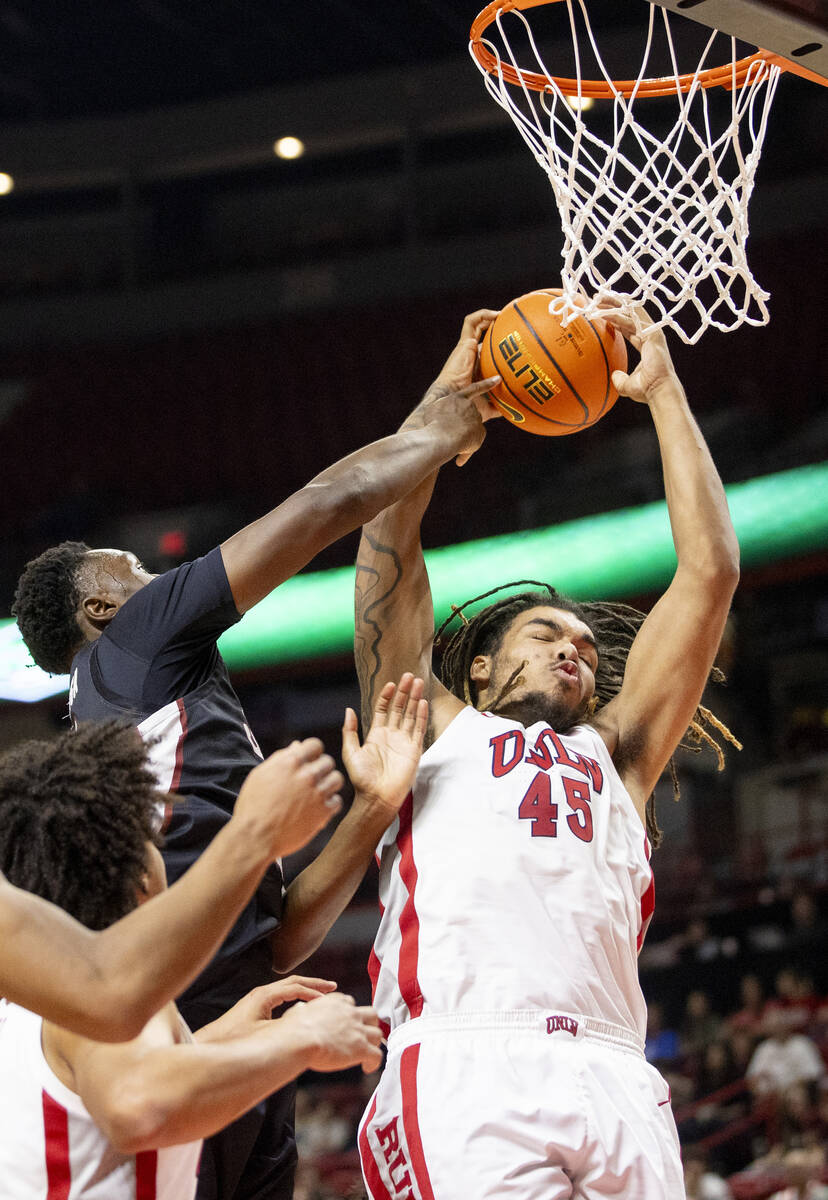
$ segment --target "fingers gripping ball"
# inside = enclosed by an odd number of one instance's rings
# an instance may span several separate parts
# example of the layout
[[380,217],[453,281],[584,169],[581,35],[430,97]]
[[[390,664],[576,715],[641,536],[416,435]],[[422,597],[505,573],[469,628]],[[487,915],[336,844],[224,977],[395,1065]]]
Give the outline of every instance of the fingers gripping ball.
[[610,382],[613,370],[627,371],[627,354],[623,335],[602,320],[577,317],[564,328],[559,318],[549,312],[549,301],[562,294],[559,289],[541,289],[516,298],[499,313],[480,344],[480,377],[500,374],[501,382],[487,394],[506,417],[521,429],[546,436],[559,436],[574,433],[595,423],[610,410],[619,395]]

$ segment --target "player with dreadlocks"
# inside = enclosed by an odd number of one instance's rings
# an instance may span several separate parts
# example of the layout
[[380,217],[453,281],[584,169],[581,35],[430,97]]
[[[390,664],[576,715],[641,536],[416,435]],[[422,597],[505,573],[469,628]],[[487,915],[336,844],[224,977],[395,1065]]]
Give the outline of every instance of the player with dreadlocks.
[[[499,646],[505,631],[519,614],[531,608],[547,605],[573,613],[587,624],[595,635],[598,660],[595,675],[595,690],[584,711],[584,716],[591,717],[619,693],[623,682],[627,655],[647,614],[628,605],[601,601],[575,602],[564,596],[549,584],[531,580],[521,580],[509,583],[470,599],[454,608],[435,634],[435,645],[442,653],[441,681],[448,690],[468,704],[475,705],[476,691],[471,680],[472,663],[478,654],[489,654]],[[708,708],[700,704],[689,725],[685,739],[678,744],[682,749],[699,750],[705,745],[715,751],[719,770],[725,769],[724,751],[711,729],[740,750],[742,745]],[[662,836],[656,817],[654,791],[648,798],[645,809],[647,834],[652,848],[658,848]],[[465,614],[468,609],[498,592],[510,593],[469,618]],[[519,668],[490,707],[499,712],[520,672]],[[673,784],[674,798],[678,800],[680,790],[673,756],[668,763]],[[453,635],[444,639],[445,632],[456,619],[461,623]],[[711,679],[723,682],[723,673],[713,666]],[[514,594],[515,589],[527,586],[540,590]]]
[[[500,592],[486,593],[451,613],[461,624],[444,649],[441,681],[431,673],[429,737],[412,793],[379,845],[381,921],[370,963],[375,1004],[390,1034],[387,1066],[361,1125],[359,1140],[365,1183],[373,1200],[392,1194],[441,1200],[460,1195],[552,1200],[634,1197],[638,1200],[677,1200],[685,1194],[668,1086],[642,1056],[647,1012],[637,976],[637,956],[655,903],[649,852],[659,837],[650,796],[684,736],[710,742],[729,733],[699,703],[714,661],[738,576],[738,549],[722,485],[673,366],[662,332],[649,328],[641,337],[620,313],[611,320],[641,354],[634,371],[612,375],[619,392],[649,407],[659,443],[678,568],[668,588],[647,616],[623,605],[573,602],[545,583],[521,581],[478,612],[474,606]],[[430,678],[434,621],[419,527],[434,486],[434,476],[365,526],[356,565],[356,657],[366,711],[378,683],[405,668]],[[472,378],[480,336],[492,319],[483,311],[467,318],[461,341],[410,423],[423,419],[444,390]]]

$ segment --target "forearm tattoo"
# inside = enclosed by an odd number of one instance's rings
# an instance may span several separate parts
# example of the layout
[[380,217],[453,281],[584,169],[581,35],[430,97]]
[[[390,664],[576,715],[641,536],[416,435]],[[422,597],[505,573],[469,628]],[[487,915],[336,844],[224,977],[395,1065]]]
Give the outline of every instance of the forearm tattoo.
[[390,598],[399,586],[403,573],[400,557],[393,548],[382,544],[363,530],[363,537],[373,551],[371,563],[358,554],[356,565],[355,594],[355,661],[361,692],[363,729],[369,729],[374,707],[376,684],[383,666],[382,646],[385,625],[381,621],[381,608]]

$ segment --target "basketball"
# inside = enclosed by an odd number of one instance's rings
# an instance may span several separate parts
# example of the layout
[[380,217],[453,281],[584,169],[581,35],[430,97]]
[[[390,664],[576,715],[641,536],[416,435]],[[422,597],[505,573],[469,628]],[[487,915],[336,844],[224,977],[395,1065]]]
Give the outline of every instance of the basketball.
[[618,394],[611,382],[612,371],[627,369],[626,344],[622,335],[603,320],[577,317],[564,328],[559,318],[549,312],[549,301],[562,294],[560,289],[540,289],[517,298],[503,308],[481,341],[479,360],[481,379],[498,373],[502,381],[486,394],[519,429],[547,436],[560,436],[574,433],[594,424],[613,407]]

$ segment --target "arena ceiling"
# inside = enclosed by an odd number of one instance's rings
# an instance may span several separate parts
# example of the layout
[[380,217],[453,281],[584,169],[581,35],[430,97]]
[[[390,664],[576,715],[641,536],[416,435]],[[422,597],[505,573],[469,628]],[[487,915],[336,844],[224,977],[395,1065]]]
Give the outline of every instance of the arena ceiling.
[[[19,122],[122,114],[160,106],[232,96],[249,90],[286,85],[380,68],[409,67],[464,53],[470,24],[481,4],[474,0],[247,0],[111,0],[104,4],[81,0],[71,3],[48,0],[2,0],[0,7],[0,121]],[[590,11],[600,29],[642,26],[645,6],[613,0],[591,0]]]

